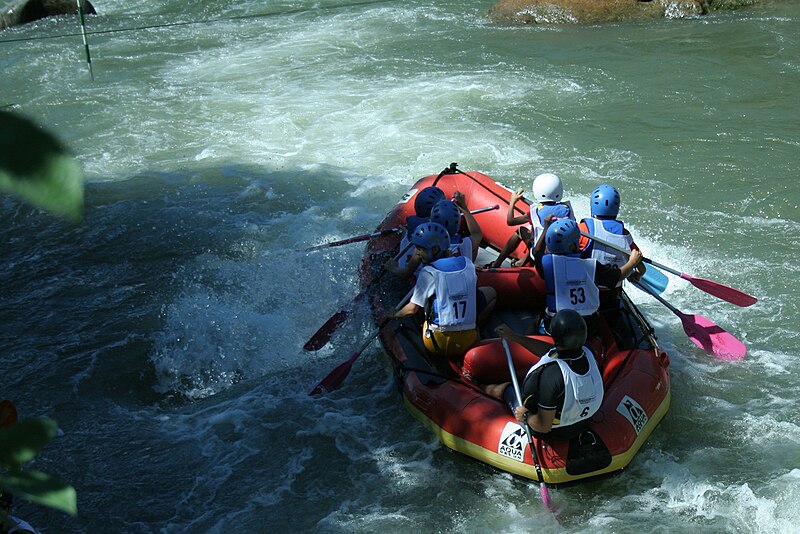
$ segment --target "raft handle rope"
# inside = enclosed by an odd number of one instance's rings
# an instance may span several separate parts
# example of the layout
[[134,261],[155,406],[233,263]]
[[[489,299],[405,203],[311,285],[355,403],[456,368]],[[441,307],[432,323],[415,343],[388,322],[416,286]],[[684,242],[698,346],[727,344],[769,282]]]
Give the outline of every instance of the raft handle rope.
[[[442,176],[449,174],[461,174],[469,178],[508,205],[509,204],[509,200],[493,190],[479,180],[467,173],[456,168],[457,163],[454,162],[437,177],[433,184],[434,186]],[[530,206],[533,203],[523,197],[521,199]],[[525,214],[523,210],[515,206],[515,210],[519,211],[521,214]]]

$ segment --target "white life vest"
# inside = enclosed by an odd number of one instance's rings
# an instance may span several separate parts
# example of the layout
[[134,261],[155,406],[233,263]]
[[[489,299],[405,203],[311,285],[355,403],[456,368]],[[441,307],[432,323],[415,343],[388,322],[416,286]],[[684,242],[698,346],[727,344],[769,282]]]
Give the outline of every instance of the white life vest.
[[[608,242],[626,250],[631,252],[631,246],[633,239],[630,233],[621,235],[610,232],[606,230],[601,219],[593,218],[587,220],[587,227],[590,233],[600,239]],[[628,261],[628,255],[601,244],[593,239],[591,257],[601,263],[621,267]],[[590,220],[592,224],[588,224]]]
[[458,331],[474,329],[476,325],[477,313],[477,276],[474,265],[468,256],[464,256],[465,264],[463,268],[457,271],[448,272],[438,270],[432,265],[425,266],[423,270],[433,275],[435,288],[434,293],[438,318],[434,327],[442,331]]
[[473,247],[471,238],[468,236],[466,237],[462,237],[460,241],[455,243],[451,241],[449,248],[455,257],[464,256],[472,261]]
[[575,220],[574,212],[569,201],[565,201],[554,204],[539,204],[531,209],[529,213],[531,224],[532,241],[530,249],[530,254],[533,258],[533,250],[544,230],[543,222],[549,214],[553,213],[557,219],[564,218]]
[[591,417],[598,411],[603,401],[604,387],[601,375],[593,354],[587,347],[583,347],[583,356],[587,358],[589,365],[589,371],[583,375],[576,374],[570,367],[567,362],[551,355],[557,352],[555,348],[551,350],[545,355],[528,371],[528,376],[538,368],[552,362],[557,362],[561,371],[565,386],[564,403],[559,419],[553,422],[553,428],[564,427],[578,423]]
[[586,259],[563,255],[551,254],[553,278],[549,289],[552,289],[555,301],[555,309],[548,309],[551,314],[564,309],[573,309],[583,316],[591,315],[599,310],[600,303],[599,296],[600,292],[595,282],[596,261],[592,259]]
[[[411,258],[413,254],[415,249],[413,246],[409,246],[411,242],[407,235],[408,234],[404,234],[401,240],[399,250],[406,250],[406,252],[401,256],[397,259],[397,263],[398,267],[402,269],[407,265]],[[406,247],[408,247],[407,251]]]

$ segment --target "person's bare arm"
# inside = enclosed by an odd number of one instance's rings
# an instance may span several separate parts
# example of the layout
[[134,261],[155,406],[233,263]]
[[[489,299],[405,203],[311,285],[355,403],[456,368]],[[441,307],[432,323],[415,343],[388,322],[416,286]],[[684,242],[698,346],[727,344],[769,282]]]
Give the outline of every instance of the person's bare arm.
[[515,226],[526,223],[528,220],[528,216],[524,214],[523,215],[515,216],[515,204],[523,197],[524,189],[520,189],[512,194],[509,201],[509,205],[507,213],[507,226]]
[[627,262],[620,268],[620,279],[625,279],[630,276],[634,269],[640,264],[642,257],[641,251],[636,249],[632,250]]
[[546,246],[546,242],[545,240],[548,228],[556,218],[553,214],[546,216],[543,226],[543,230],[539,238],[534,247],[533,252],[533,256],[539,255],[544,253]]
[[390,314],[390,318],[400,318],[413,316],[415,314],[422,308],[416,304],[409,302],[398,310],[394,311]]
[[[536,413],[532,413],[522,405],[515,410],[515,416],[518,421],[522,422],[526,421],[532,430],[538,433],[545,434],[551,431],[553,421],[555,417],[555,410],[546,410],[540,407],[538,409]],[[527,412],[527,418],[525,415]]]
[[409,260],[403,268],[399,268],[397,261],[394,259],[389,259],[384,266],[389,272],[402,278],[407,278],[416,272],[417,269],[422,262],[421,256],[415,248]]
[[454,195],[454,202],[459,209],[466,222],[472,243],[472,255],[471,259],[474,260],[477,255],[480,244],[483,238],[482,231],[479,224],[473,215],[467,207],[464,195],[460,191],[456,191]]

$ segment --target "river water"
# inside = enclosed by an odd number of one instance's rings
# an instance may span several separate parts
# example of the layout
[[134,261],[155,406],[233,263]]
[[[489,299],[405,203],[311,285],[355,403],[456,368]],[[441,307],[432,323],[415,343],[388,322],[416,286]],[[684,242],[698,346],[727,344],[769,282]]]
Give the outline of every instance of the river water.
[[[618,532],[800,532],[800,298],[798,256],[800,245],[800,3],[781,1],[705,17],[597,26],[506,27],[489,24],[486,1],[240,2],[108,0],[95,4],[100,15],[87,19],[89,38],[95,81],[90,82],[76,18],[55,18],[0,33],[0,105],[30,117],[60,136],[87,173],[85,222],[71,226],[5,195],[0,198],[0,397],[14,400],[22,417],[48,415],[59,422],[59,434],[31,467],[61,476],[78,489],[78,517],[22,503],[17,512],[45,533],[64,532]],[[518,188],[542,171],[558,172],[579,215],[588,215],[588,193],[605,180],[621,189],[624,217],[647,256],[692,275],[708,278],[760,297],[756,306],[737,309],[672,276],[665,297],[679,310],[706,316],[749,346],[745,362],[718,362],[689,342],[676,315],[642,293],[632,293],[671,355],[672,409],[626,471],[615,477],[551,491],[559,520],[543,508],[536,486],[449,451],[404,410],[377,343],[362,355],[342,388],[317,399],[307,390],[355,349],[370,331],[367,310],[361,310],[329,347],[313,355],[301,347],[318,326],[356,294],[360,244],[305,255],[299,248],[370,231],[417,178],[438,172],[453,161]]]

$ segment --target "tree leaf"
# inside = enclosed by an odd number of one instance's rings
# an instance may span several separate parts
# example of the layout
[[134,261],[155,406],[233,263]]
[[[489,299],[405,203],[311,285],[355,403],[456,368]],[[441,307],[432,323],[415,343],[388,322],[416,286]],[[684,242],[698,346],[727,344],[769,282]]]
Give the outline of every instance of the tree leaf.
[[83,174],[78,164],[55,137],[42,129],[26,118],[0,110],[0,190],[14,194],[41,208],[76,222],[81,220],[83,215]]
[[0,464],[16,469],[34,458],[39,450],[55,436],[57,428],[56,422],[48,418],[35,418],[21,421],[9,427],[0,429]]
[[0,479],[0,487],[12,493],[18,497],[75,515],[77,514],[77,499],[75,489],[56,477],[37,471],[31,471],[13,470]]

